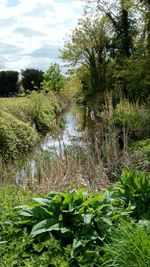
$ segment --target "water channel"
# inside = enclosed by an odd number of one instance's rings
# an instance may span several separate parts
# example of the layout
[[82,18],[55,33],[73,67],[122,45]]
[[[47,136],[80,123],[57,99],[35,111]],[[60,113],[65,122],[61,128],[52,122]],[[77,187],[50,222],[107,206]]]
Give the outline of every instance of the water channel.
[[9,167],[11,169],[10,173],[11,177],[11,181],[16,184],[24,184],[27,179],[34,179],[38,176],[37,172],[39,171],[39,162],[42,157],[44,162],[44,156],[49,158],[49,162],[53,161],[62,156],[66,148],[72,145],[72,141],[75,145],[77,141],[78,146],[82,145],[82,129],[84,109],[81,107],[73,105],[65,112],[60,120],[63,121],[63,127],[59,128],[57,124],[53,132],[48,133],[47,135],[43,137],[38,145],[31,154],[26,157],[27,158],[23,157],[20,161],[17,161],[13,166]]

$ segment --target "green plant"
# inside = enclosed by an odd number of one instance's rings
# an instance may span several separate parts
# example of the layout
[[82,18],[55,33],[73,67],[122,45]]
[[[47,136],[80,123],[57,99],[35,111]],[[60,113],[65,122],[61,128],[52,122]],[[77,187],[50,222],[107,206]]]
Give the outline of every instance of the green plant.
[[11,159],[15,159],[19,154],[28,152],[30,150],[34,147],[38,140],[38,136],[36,132],[29,124],[17,119],[12,115],[8,113],[1,111],[0,114],[0,153],[3,159],[6,160]]
[[31,121],[35,126],[37,130],[37,131],[43,133],[49,131],[51,128],[51,126],[55,116],[54,110],[54,106],[49,100],[47,96],[46,96],[42,93],[32,92],[30,96],[29,97],[29,109],[28,111],[31,118]]
[[140,140],[132,143],[130,147],[130,148],[132,155],[132,163],[135,169],[149,171],[150,169],[150,138],[148,138],[146,139]]
[[46,197],[38,198],[34,198],[36,203],[31,206],[21,208],[19,213],[20,215],[20,226],[26,226],[28,231],[33,238],[41,242],[46,239],[49,239],[49,235],[51,235],[57,239],[60,240],[63,246],[70,244],[71,246],[71,257],[73,262],[80,262],[80,260],[86,264],[90,261],[89,266],[95,266],[95,264],[99,262],[100,252],[101,247],[103,244],[104,240],[108,239],[110,234],[113,223],[118,222],[120,218],[127,217],[130,211],[131,210],[122,208],[123,204],[118,201],[113,201],[109,192],[103,195],[94,193],[89,193],[84,189],[77,191],[74,190],[69,193],[63,193],[51,192]]
[[[114,267],[127,267],[125,266],[134,267],[149,267],[150,265],[150,223],[147,224],[147,227],[142,227],[142,226],[142,222],[140,226],[139,224],[123,222],[118,228],[113,230],[112,233],[112,237],[111,235],[112,240],[109,244],[105,244],[104,249],[104,253],[103,262],[104,263],[99,266]],[[144,221],[143,225],[145,225]]]
[[127,100],[125,99],[121,101],[120,102],[117,106],[114,112],[114,122],[116,127],[120,130],[120,134],[122,133],[123,127],[131,141],[143,138],[149,137],[150,131],[150,124],[149,109],[143,106],[140,106],[138,103],[134,104],[131,103]]
[[15,206],[29,203],[33,203],[32,202],[33,193],[20,187],[14,186],[1,186],[0,189],[0,256],[1,254],[0,263],[1,266],[18,266],[20,267],[25,266],[29,266],[36,267],[38,262],[39,266],[43,266],[48,267],[50,263],[52,267],[65,267],[69,266],[69,256],[70,249],[69,247],[63,248],[60,241],[56,239],[49,235],[49,239],[41,242],[34,242],[33,238],[29,235],[28,235],[26,227],[18,228],[18,215]]
[[62,74],[61,73],[60,66],[58,64],[54,63],[53,65],[52,63],[46,73],[45,72],[43,76],[44,78],[43,85],[43,89],[47,92],[51,90],[56,92],[59,93],[60,93],[60,92],[64,87],[64,78]]
[[125,205],[129,205],[130,202],[133,208],[134,207],[132,215],[135,219],[150,219],[150,209],[149,205],[150,201],[150,180],[147,173],[142,172],[138,172],[130,170],[131,171],[124,171],[120,177],[119,178],[119,182],[112,187],[113,188],[109,189],[113,191],[113,195],[116,199],[118,197],[124,201]]

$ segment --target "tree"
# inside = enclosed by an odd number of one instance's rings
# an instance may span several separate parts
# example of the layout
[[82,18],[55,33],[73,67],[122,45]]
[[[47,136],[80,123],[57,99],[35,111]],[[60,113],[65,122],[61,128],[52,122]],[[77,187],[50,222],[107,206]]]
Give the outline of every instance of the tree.
[[18,82],[19,73],[16,71],[1,71],[0,74],[0,96],[10,96],[18,93],[19,89]]
[[21,71],[22,81],[22,85],[25,91],[34,91],[32,90],[38,91],[40,89],[42,81],[43,81],[43,72],[39,70],[35,69],[25,69],[27,70],[23,70]]
[[61,71],[60,68],[58,64],[54,63],[55,64],[51,64],[48,70],[44,74],[43,88],[47,91],[52,90],[58,93],[64,88],[64,78],[62,74],[61,75]]
[[146,44],[145,47],[146,51],[147,49],[147,53],[150,57],[150,0],[135,0],[137,9],[137,11],[138,9],[140,13],[142,18],[140,19],[144,21],[143,34],[143,42],[144,40]]
[[84,68],[87,75],[90,79],[90,85],[88,89],[89,95],[93,96],[100,92],[105,91],[105,79],[107,60],[107,53],[108,39],[106,35],[106,31],[105,27],[106,23],[104,16],[101,20],[96,19],[91,21],[88,17],[86,17],[79,21],[78,26],[73,32],[70,40],[65,43],[61,56],[63,60],[68,61],[71,66],[77,68],[83,69]]
[[[132,8],[132,0],[117,0],[111,1],[99,0],[95,0],[94,2],[97,4],[96,15],[97,16],[104,14],[108,18],[111,23],[113,27],[112,31],[110,32],[112,40],[111,48],[114,50],[115,54],[118,53],[123,56],[128,57],[131,55],[134,50],[133,35],[135,34],[134,25],[134,20],[131,15],[130,9]],[[88,3],[93,5],[93,1],[92,1],[88,0]]]

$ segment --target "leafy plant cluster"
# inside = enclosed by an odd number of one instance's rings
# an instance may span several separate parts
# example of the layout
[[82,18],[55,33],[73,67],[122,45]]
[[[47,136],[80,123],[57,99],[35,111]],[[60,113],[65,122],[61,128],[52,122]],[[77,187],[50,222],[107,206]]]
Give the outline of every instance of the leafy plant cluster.
[[30,124],[24,122],[16,118],[12,115],[9,113],[1,111],[0,114],[0,154],[2,158],[6,161],[9,159],[14,159],[20,155],[18,154],[26,153],[32,149],[35,145],[37,143],[38,137],[37,132],[32,128]]
[[[9,202],[6,188],[1,198],[3,203],[1,206],[2,210],[1,221],[1,238],[0,242],[1,254],[1,266],[36,266],[37,262],[42,266],[87,266],[91,267],[100,266],[126,266],[125,263],[130,267],[148,267],[150,263],[150,255],[149,251],[150,245],[150,241],[149,237],[150,231],[150,211],[148,205],[150,198],[150,181],[147,174],[130,171],[126,171],[122,175],[117,183],[109,188],[103,193],[98,192],[96,193],[88,192],[85,188],[77,191],[65,192],[51,192],[44,196],[35,196],[30,206],[21,206],[14,210],[11,208],[14,206],[28,203],[32,196],[28,193],[18,191],[17,197],[13,187],[14,193],[10,194],[10,187],[9,192],[11,197]],[[12,205],[12,198],[16,199]],[[25,200],[21,199],[24,194]],[[26,193],[29,197],[25,197]]]
[[137,103],[138,104],[133,104],[128,101],[124,99],[117,105],[114,111],[114,123],[116,127],[117,128],[121,131],[125,130],[130,140],[138,140],[144,138],[146,138],[150,136],[150,125],[149,108],[142,106],[141,106]]

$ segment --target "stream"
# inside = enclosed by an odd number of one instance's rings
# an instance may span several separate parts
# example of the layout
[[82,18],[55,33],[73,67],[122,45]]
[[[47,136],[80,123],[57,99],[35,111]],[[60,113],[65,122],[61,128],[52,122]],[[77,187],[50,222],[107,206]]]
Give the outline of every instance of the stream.
[[77,141],[78,146],[82,146],[82,129],[81,131],[83,121],[83,117],[84,109],[81,107],[74,105],[73,105],[63,114],[62,118],[64,122],[64,127],[53,133],[49,133],[44,137],[41,140],[39,144],[35,149],[28,157],[23,159],[16,163],[16,166],[14,170],[13,181],[13,183],[18,184],[24,184],[27,178],[28,179],[36,179],[37,175],[38,168],[37,165],[37,159],[40,158],[44,157],[44,155],[48,155],[50,161],[53,161],[62,156],[64,152],[67,147],[71,146],[71,145],[73,141],[74,145],[75,145]]

